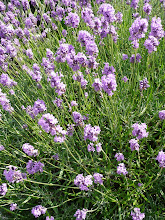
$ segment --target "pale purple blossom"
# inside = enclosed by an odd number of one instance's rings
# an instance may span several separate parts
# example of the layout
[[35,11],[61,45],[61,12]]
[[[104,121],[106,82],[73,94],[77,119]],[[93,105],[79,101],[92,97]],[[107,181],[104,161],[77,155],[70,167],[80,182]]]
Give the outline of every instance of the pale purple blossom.
[[2,185],[0,185],[0,195],[5,196],[7,192],[7,184],[6,183],[2,183]]
[[93,175],[94,179],[94,183],[98,184],[96,183],[98,183],[102,185],[103,185],[103,178],[102,180],[103,176],[103,175],[99,173],[94,173]]
[[75,218],[76,216],[76,220],[84,220],[86,217],[87,211],[88,210],[83,208],[83,210],[78,209],[74,215]]
[[129,173],[127,171],[124,163],[120,163],[119,165],[118,163],[117,169],[117,173],[121,175],[121,174],[125,175]]
[[136,139],[132,139],[129,141],[131,150],[132,151],[136,150],[139,151],[139,147],[138,140]]
[[160,167],[165,168],[165,154],[162,150],[158,153],[158,157],[157,155],[156,160],[158,160],[159,164]]
[[161,120],[165,120],[165,110],[161,110],[160,112],[159,110],[159,117]]
[[145,137],[148,137],[148,134],[150,133],[146,132],[147,126],[145,123],[141,123],[141,124],[136,123],[132,125],[133,130],[132,133],[133,136],[137,136],[138,139],[141,139]]
[[29,174],[33,174],[37,172],[43,172],[43,170],[44,164],[39,161],[40,162],[34,162],[31,160],[29,160],[26,166],[27,171]]
[[115,157],[117,161],[121,161],[124,160],[124,155],[121,153],[117,153],[116,152]]
[[33,207],[31,211],[31,213],[35,216],[33,217],[37,218],[43,214],[45,214],[47,210],[48,209],[40,205],[36,205],[38,206]]
[[148,78],[145,78],[139,82],[139,85],[140,91],[145,90],[149,87],[150,87],[149,83],[147,79]]
[[10,210],[13,211],[17,209],[17,204],[15,203],[11,203],[10,206]]
[[140,208],[134,208],[134,213],[132,210],[131,212],[132,220],[141,220],[145,218],[145,214],[140,212]]
[[25,153],[29,156],[34,156],[35,158],[38,154],[38,150],[34,149],[34,147],[28,143],[24,143],[26,144],[23,144],[22,148]]
[[99,126],[96,126],[92,127],[91,124],[87,124],[84,128],[84,140],[89,139],[89,140],[94,142],[98,140],[98,135],[100,134],[100,130],[101,131]]

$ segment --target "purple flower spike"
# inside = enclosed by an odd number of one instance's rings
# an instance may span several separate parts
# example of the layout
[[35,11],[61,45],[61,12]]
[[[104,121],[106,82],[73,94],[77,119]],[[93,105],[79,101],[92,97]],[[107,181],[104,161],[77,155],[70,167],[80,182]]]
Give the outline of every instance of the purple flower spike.
[[87,210],[88,209],[84,209],[82,210],[78,209],[74,215],[75,218],[76,216],[76,220],[84,220],[86,218]]
[[141,220],[145,218],[145,214],[140,212],[140,208],[134,208],[134,213],[132,210],[131,212],[132,220]]
[[159,111],[159,117],[161,120],[165,120],[165,110],[161,110],[163,111]]
[[134,136],[138,136],[137,137],[139,140],[145,137],[148,137],[148,132],[146,132],[147,125],[144,123],[140,124],[136,123],[131,126],[135,129],[132,131],[132,135]]
[[31,211],[31,213],[35,216],[33,217],[37,218],[41,215],[46,213],[47,208],[44,207],[40,205],[36,205],[38,206],[33,207]]
[[121,161],[124,160],[124,155],[121,153],[117,153],[116,152],[115,157],[117,161]]
[[165,153],[162,151],[161,150],[158,154],[157,158],[155,159],[158,160],[160,167],[165,168]]
[[121,174],[120,175],[122,174],[125,175],[129,173],[127,171],[124,163],[120,163],[117,168],[117,174]]

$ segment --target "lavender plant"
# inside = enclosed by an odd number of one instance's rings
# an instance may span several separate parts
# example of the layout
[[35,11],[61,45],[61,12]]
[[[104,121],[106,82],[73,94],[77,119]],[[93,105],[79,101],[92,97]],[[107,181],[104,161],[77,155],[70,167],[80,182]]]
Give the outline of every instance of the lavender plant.
[[86,0],[12,0],[4,1],[0,0],[0,158],[0,219],[44,219],[48,220],[73,219],[79,220],[88,219],[134,219],[165,219],[164,197],[165,139],[165,100],[164,95],[165,87],[164,83],[165,77],[164,58],[165,42],[164,44],[165,30],[164,0],[151,1],[134,0],[130,1]]

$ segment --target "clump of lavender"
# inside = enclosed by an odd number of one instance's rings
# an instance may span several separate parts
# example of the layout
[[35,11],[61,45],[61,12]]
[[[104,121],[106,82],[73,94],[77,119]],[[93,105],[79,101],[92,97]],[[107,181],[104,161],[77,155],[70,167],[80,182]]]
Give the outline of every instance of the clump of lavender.
[[37,172],[43,172],[43,170],[44,164],[39,161],[40,162],[34,162],[31,160],[29,160],[26,166],[27,171],[29,174],[33,174]]
[[115,157],[117,161],[121,161],[124,160],[124,155],[121,153],[117,153],[116,152]]
[[98,139],[98,135],[100,134],[100,130],[101,131],[99,126],[96,126],[92,127],[91,124],[89,124],[85,126],[84,129],[84,140],[88,139],[93,142],[97,141]]
[[40,205],[36,205],[38,206],[33,207],[31,211],[31,213],[35,216],[33,217],[37,218],[43,214],[45,214],[47,210],[48,209]]
[[60,96],[65,93],[66,89],[66,85],[62,82],[61,83],[61,78],[64,76],[60,73],[56,72],[56,74],[53,70],[50,74],[51,80],[50,79],[51,83],[51,87],[54,88],[55,88],[55,92]]
[[115,15],[115,10],[112,5],[105,3],[101,4],[101,6],[99,7],[99,11],[98,12],[103,15],[104,19],[105,20],[109,23],[111,23],[115,21],[116,20]]
[[94,182],[94,183],[99,184],[101,184],[102,186],[103,182],[103,175],[99,173],[95,173],[93,174]]
[[82,73],[78,71],[77,73],[73,75],[73,80],[75,80],[81,83],[81,88],[85,89],[87,84],[87,80],[85,79],[84,78],[83,74]]
[[26,110],[27,114],[28,114],[34,119],[38,114],[43,112],[46,111],[47,108],[44,101],[42,100],[37,99],[39,100],[35,101],[33,107],[29,106],[26,108]]
[[148,137],[148,132],[146,132],[147,125],[144,123],[140,124],[136,123],[132,125],[133,129],[132,134],[133,136],[137,136],[137,137],[139,140],[145,137]]
[[122,175],[121,174],[125,175],[129,173],[127,171],[124,163],[120,163],[119,165],[118,163],[117,170],[117,174],[118,174]]
[[140,61],[142,57],[141,56],[138,52],[136,55],[136,60],[135,58],[135,54],[133,54],[130,58],[130,62],[133,63],[138,63],[142,61]]
[[146,90],[149,86],[150,87],[149,83],[147,79],[147,78],[144,79],[139,82],[139,85],[140,91]]
[[140,208],[134,208],[134,213],[132,210],[131,212],[132,220],[141,220],[145,218],[145,214],[140,212]]
[[138,140],[134,139],[132,139],[129,141],[131,150],[132,151],[136,150],[139,151],[139,147]]
[[21,173],[21,171],[16,169],[18,168],[16,167],[11,165],[7,167],[6,166],[7,170],[3,170],[5,171],[3,173],[6,179],[7,180],[11,183],[17,182],[16,183],[23,181],[25,178],[26,180],[26,173]]
[[0,77],[0,83],[4,86],[6,86],[10,88],[18,84],[16,83],[18,82],[13,81],[15,80],[9,79],[11,78],[7,75],[9,74],[6,74],[2,73]]
[[54,99],[53,101],[54,105],[55,103],[58,108],[62,108],[62,104],[63,100],[56,97],[55,101]]
[[150,15],[152,8],[152,6],[150,4],[146,3],[145,4],[143,7],[144,12],[148,15]]
[[129,80],[128,79],[125,75],[122,79],[125,83]]
[[28,143],[24,143],[26,144],[23,144],[22,148],[25,153],[29,156],[34,156],[35,158],[38,154],[38,150],[34,149],[34,147]]
[[4,184],[0,185],[0,195],[5,196],[7,192],[7,184],[6,183],[2,183]]
[[105,75],[101,77],[102,87],[104,91],[108,93],[109,96],[112,96],[114,94],[113,91],[116,91],[117,84],[116,82],[115,75],[113,74],[107,74],[109,75]]
[[163,111],[159,111],[159,117],[161,120],[165,120],[165,110],[161,110]]
[[157,51],[157,47],[159,44],[159,43],[158,39],[153,36],[149,36],[148,39],[145,40],[144,45],[147,50],[148,48],[148,53],[152,53],[153,51]]
[[10,210],[13,211],[17,209],[17,204],[15,203],[11,203],[10,206]]
[[79,24],[80,20],[80,19],[77,13],[73,13],[71,11],[65,19],[65,24],[74,28],[77,28]]
[[74,184],[80,188],[80,190],[84,191],[88,191],[90,186],[92,186],[93,182],[92,177],[92,175],[88,175],[85,177],[84,178],[83,174],[78,174],[74,180]]
[[157,155],[156,160],[158,160],[159,164],[160,167],[165,168],[165,153],[162,151],[161,150],[158,154],[158,157]]
[[134,41],[132,42],[134,47],[137,48],[139,47],[138,42],[138,40],[145,37],[145,33],[147,32],[148,24],[148,23],[147,19],[143,19],[143,17],[141,20],[141,17],[138,17],[133,23],[131,27],[129,28],[130,34],[129,40]]
[[26,55],[27,57],[28,55],[29,59],[33,59],[33,53],[31,48],[29,49],[27,49],[26,51]]
[[42,128],[42,129],[46,131],[44,132],[50,133],[54,136],[55,134],[54,140],[55,142],[59,142],[61,143],[65,141],[67,132],[65,130],[64,131],[60,125],[56,125],[58,122],[56,118],[52,115],[49,113],[46,114],[42,115],[41,119],[39,119],[38,123]]
[[54,217],[52,215],[51,217],[47,216],[46,219],[47,220],[54,220]]
[[12,106],[11,108],[10,102],[7,98],[5,93],[2,93],[1,87],[0,89],[0,103],[2,106],[2,107],[4,110],[10,112],[8,113],[12,113],[14,110]]
[[75,122],[76,126],[80,126],[83,127],[84,125],[83,116],[79,113],[75,111],[72,113],[72,114],[74,122]]
[[86,215],[88,210],[83,208],[83,210],[78,209],[74,215],[75,218],[76,216],[76,220],[82,220],[86,218]]
[[138,7],[139,0],[132,0],[131,3],[131,5],[130,5],[132,8],[137,9]]
[[5,149],[3,145],[0,145],[0,151],[3,151]]
[[87,148],[88,152],[94,152],[95,150],[94,145],[95,144],[92,143],[88,144]]

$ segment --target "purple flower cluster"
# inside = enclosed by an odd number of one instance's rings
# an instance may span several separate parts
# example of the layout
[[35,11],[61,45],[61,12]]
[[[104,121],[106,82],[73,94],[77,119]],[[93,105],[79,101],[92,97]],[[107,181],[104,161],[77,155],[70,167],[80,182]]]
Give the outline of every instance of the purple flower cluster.
[[33,59],[33,53],[31,48],[29,49],[27,49],[26,51],[26,55],[27,57],[28,55],[29,59]]
[[130,58],[130,62],[133,63],[140,63],[142,61],[140,61],[142,57],[141,56],[138,52],[136,55],[136,60],[135,58],[135,54],[133,54]]
[[33,71],[30,69],[25,65],[22,66],[22,69],[26,71],[32,78],[34,80],[37,82],[39,82],[42,78],[40,70],[40,66],[39,68],[38,64],[33,64]]
[[147,19],[143,19],[143,17],[141,20],[141,17],[138,17],[133,23],[131,27],[129,28],[130,34],[129,40],[134,41],[132,42],[134,47],[137,48],[139,47],[138,42],[138,41],[140,38],[144,38],[145,36],[146,31],[147,33],[148,23]]
[[151,31],[148,38],[144,43],[145,48],[148,49],[148,53],[152,53],[152,52],[157,50],[157,48],[156,48],[159,44],[159,40],[164,37],[164,31],[161,23],[161,19],[158,17],[159,18],[153,17],[151,23]]
[[88,210],[87,209],[83,209],[83,210],[78,209],[74,215],[75,218],[76,216],[76,220],[82,220],[86,218],[86,215]]
[[81,88],[85,89],[87,84],[88,83],[86,79],[84,79],[84,75],[79,71],[72,76],[73,78],[73,80],[80,82],[81,86]]
[[165,120],[165,110],[161,110],[163,111],[159,111],[159,117],[161,120]]
[[66,60],[66,55],[70,53],[72,52],[70,51],[74,51],[74,47],[71,45],[62,43],[61,45],[60,43],[60,46],[57,50],[56,55],[55,53],[56,57],[57,58],[55,58],[57,62],[62,62],[63,64]]
[[104,91],[108,93],[109,96],[112,96],[114,93],[111,91],[116,91],[117,84],[116,82],[115,75],[113,74],[107,74],[109,75],[105,75],[101,77],[102,87]]
[[5,93],[2,93],[1,87],[0,89],[0,103],[2,106],[2,107],[4,110],[10,112],[8,113],[12,113],[14,110],[12,106],[11,108],[10,102],[7,98]]
[[[91,144],[88,144],[87,148],[88,152],[95,152],[95,148],[93,143],[89,143]],[[96,149],[97,153],[101,152],[102,148],[101,143],[97,143],[99,144],[96,144]]]
[[103,15],[105,21],[108,21],[106,22],[111,23],[115,21],[116,20],[115,15],[115,10],[112,5],[104,3],[99,7],[99,11],[98,12]]
[[17,182],[15,183],[17,183],[21,181],[23,181],[23,179],[26,179],[26,173],[21,173],[21,171],[16,169],[18,168],[14,166],[9,165],[11,166],[5,167],[9,170],[4,170],[4,171],[3,173],[6,179],[7,180],[11,183]]
[[146,3],[145,4],[143,7],[144,12],[148,15],[150,15],[152,8],[152,6],[150,4]]
[[145,40],[144,45],[147,50],[148,48],[148,53],[152,53],[153,51],[157,51],[157,48],[156,48],[159,44],[159,43],[158,39],[153,36],[149,36],[148,39]]
[[132,220],[141,220],[145,218],[145,214],[140,212],[140,208],[134,208],[134,213],[132,210],[131,212]]
[[139,151],[139,147],[138,140],[134,139],[132,139],[129,141],[131,150],[132,151],[136,150]]
[[91,124],[87,124],[84,128],[84,140],[88,139],[93,142],[97,141],[98,139],[98,135],[100,134],[100,130],[101,131],[99,126],[96,126],[92,127]]
[[34,119],[38,114],[43,112],[47,110],[45,109],[47,109],[44,101],[42,100],[37,99],[39,100],[35,101],[33,107],[29,106],[26,108],[26,110],[27,114],[28,114]]
[[26,144],[23,144],[22,148],[25,153],[29,156],[34,156],[35,158],[38,154],[38,150],[34,149],[34,147],[28,143],[24,143]]
[[120,163],[119,165],[118,163],[117,170],[117,174],[118,174],[122,175],[121,174],[125,175],[129,173],[127,171],[124,163]]
[[37,218],[43,214],[45,214],[47,210],[48,209],[40,205],[36,205],[38,206],[33,207],[31,211],[31,213],[35,216],[33,217]]
[[157,155],[156,160],[158,160],[160,167],[165,168],[165,153],[162,151],[161,150],[158,154],[158,157]]
[[121,161],[124,160],[124,155],[121,153],[117,153],[116,152],[115,157],[117,161]]
[[98,183],[102,185],[103,183],[103,179],[102,181],[103,175],[98,173],[94,173],[92,177],[92,175],[88,175],[85,177],[84,178],[83,174],[78,174],[74,180],[74,184],[79,187],[80,190],[84,191],[88,191],[93,184],[93,180],[94,178],[94,183],[98,184]]
[[79,24],[80,20],[80,19],[77,13],[73,13],[71,11],[65,19],[65,24],[74,28],[77,28]]
[[139,0],[132,0],[131,3],[131,5],[130,5],[132,8],[137,9],[138,7]]
[[139,85],[140,91],[146,90],[149,86],[150,87],[149,83],[147,79],[147,78],[144,79],[139,82]]
[[2,183],[4,184],[0,185],[0,195],[4,196],[5,194],[6,196],[7,190],[7,184],[6,183]]
[[92,186],[93,182],[92,177],[92,175],[88,175],[85,177],[84,178],[83,174],[78,174],[74,180],[74,184],[79,187],[80,190],[84,191],[88,191],[90,186]]
[[49,113],[46,114],[42,115],[41,119],[39,119],[38,123],[46,133],[51,133],[52,136],[56,135],[55,136],[54,141],[56,142],[60,142],[60,143],[65,141],[66,137],[64,136],[68,133],[65,130],[64,131],[60,125],[56,125],[58,122],[56,118],[52,115]]
[[62,82],[61,83],[61,78],[64,76],[60,73],[56,72],[56,74],[53,70],[50,74],[51,80],[50,79],[51,85],[52,86],[50,87],[55,88],[55,92],[59,95],[61,96],[61,95],[65,93],[66,89],[66,85]]
[[6,86],[10,88],[13,86],[16,86],[17,84],[18,83],[13,80],[9,78],[11,77],[7,76],[9,75],[7,74],[2,73],[0,77],[0,83],[4,86]]
[[27,171],[29,174],[33,174],[37,172],[43,172],[43,170],[44,164],[39,161],[40,162],[34,162],[31,160],[30,159],[27,163],[26,167]]
[[54,105],[55,103],[58,108],[62,108],[62,104],[63,100],[56,97],[55,101],[54,99],[53,101]]
[[54,217],[52,215],[51,217],[47,216],[46,219],[47,220],[54,220]]
[[17,204],[15,203],[11,203],[10,206],[10,210],[13,211],[17,209]]
[[74,122],[75,122],[76,126],[80,126],[83,127],[84,125],[84,119],[82,115],[78,112],[74,111],[72,114]]
[[132,134],[133,136],[137,136],[137,137],[139,140],[145,137],[148,137],[148,132],[146,132],[147,125],[144,123],[140,124],[136,123],[132,125],[133,129]]

